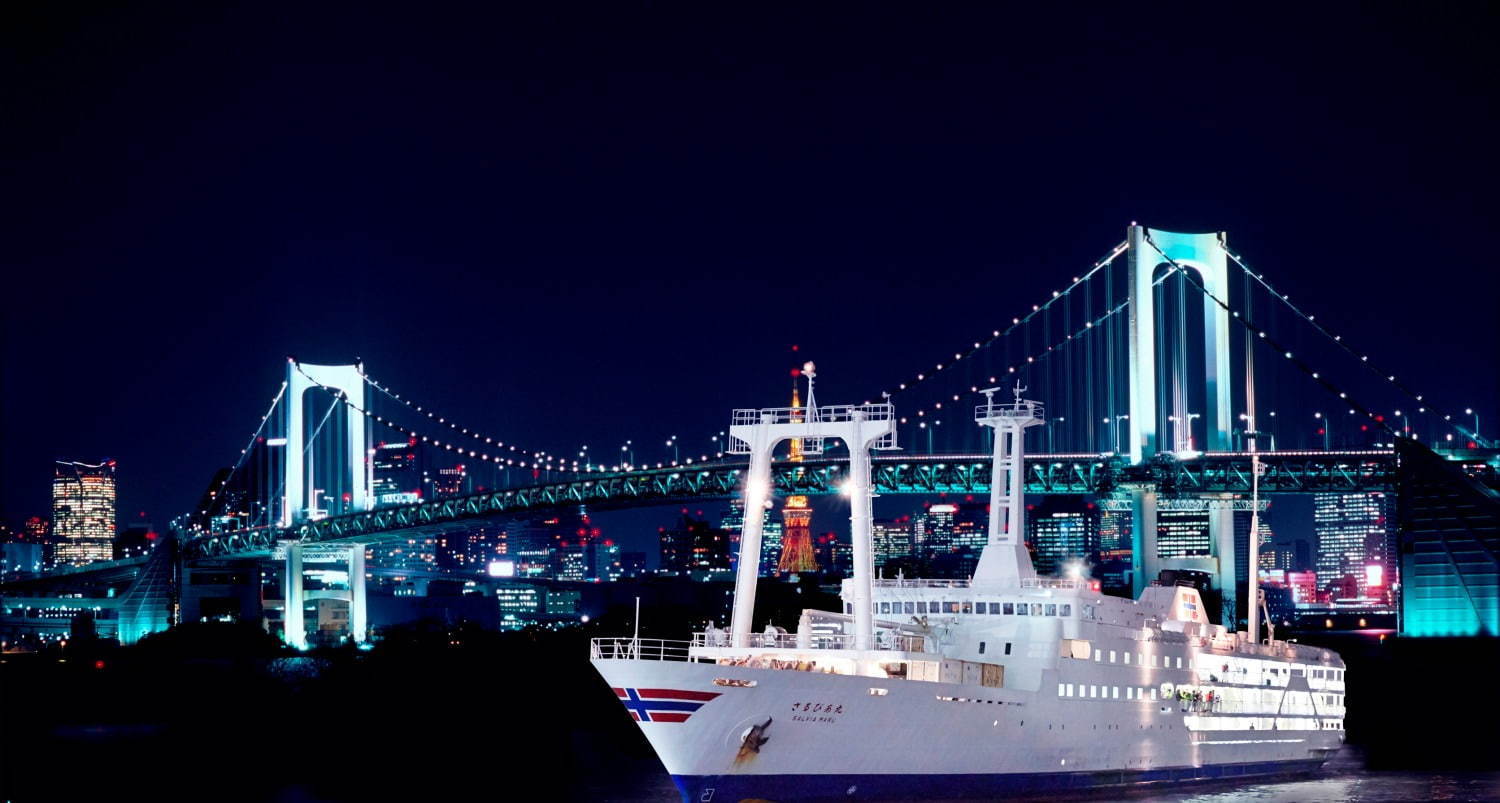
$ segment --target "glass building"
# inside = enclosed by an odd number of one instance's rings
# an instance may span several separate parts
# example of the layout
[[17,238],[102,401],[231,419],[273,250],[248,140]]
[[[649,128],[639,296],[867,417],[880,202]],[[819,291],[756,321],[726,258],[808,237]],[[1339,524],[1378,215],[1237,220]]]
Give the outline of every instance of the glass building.
[[1100,548],[1098,510],[1094,504],[1068,497],[1049,497],[1043,504],[1029,507],[1026,540],[1034,549],[1034,563],[1038,575],[1054,575],[1062,573],[1070,561],[1082,561],[1090,564],[1097,563]]
[[115,461],[108,461],[97,465],[60,461],[56,463],[53,484],[53,532],[58,542],[55,553],[57,565],[80,565],[113,559],[116,504]]
[[877,519],[872,522],[873,561],[876,566],[883,566],[890,561],[910,557],[913,553],[913,538],[911,516],[903,516],[892,519]]
[[1317,547],[1316,570],[1321,592],[1333,599],[1357,598],[1385,602],[1393,601],[1392,589],[1398,581],[1395,533],[1390,520],[1390,496],[1383,492],[1321,493],[1314,495],[1314,525]]
[[1211,540],[1209,532],[1209,513],[1205,510],[1179,510],[1167,509],[1157,511],[1157,551],[1160,558],[1169,559],[1174,558],[1205,557],[1211,555]]

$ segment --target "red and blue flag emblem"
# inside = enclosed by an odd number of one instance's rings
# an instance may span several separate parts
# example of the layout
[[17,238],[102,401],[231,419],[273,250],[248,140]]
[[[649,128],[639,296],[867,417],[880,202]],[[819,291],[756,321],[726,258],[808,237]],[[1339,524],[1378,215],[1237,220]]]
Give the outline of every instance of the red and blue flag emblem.
[[652,688],[626,688],[614,687],[613,690],[637,722],[684,722],[705,703],[717,697],[720,693],[687,690]]

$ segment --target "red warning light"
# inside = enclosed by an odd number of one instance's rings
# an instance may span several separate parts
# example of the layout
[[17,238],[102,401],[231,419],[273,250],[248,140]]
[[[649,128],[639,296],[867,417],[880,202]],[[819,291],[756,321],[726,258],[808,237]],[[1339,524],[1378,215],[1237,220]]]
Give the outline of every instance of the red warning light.
[[790,375],[793,377],[799,377],[801,374],[801,370],[797,368],[790,369]]
[[794,343],[791,347],[791,351],[795,352],[799,351],[799,346],[795,344]]
[[94,661],[94,668],[97,670],[101,670],[105,668],[106,664],[104,660],[100,659]]

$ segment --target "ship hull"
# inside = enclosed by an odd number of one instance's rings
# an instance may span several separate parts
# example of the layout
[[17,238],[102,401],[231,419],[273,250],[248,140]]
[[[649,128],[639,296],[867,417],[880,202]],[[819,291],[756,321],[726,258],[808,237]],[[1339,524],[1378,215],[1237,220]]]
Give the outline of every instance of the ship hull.
[[[873,799],[905,798],[954,799],[1043,794],[1145,785],[1258,778],[1316,771],[1342,742],[1337,733],[1310,730],[1265,732],[1190,730],[1176,703],[1062,700],[1038,691],[683,662],[598,659],[592,663],[632,713],[686,801]],[[649,697],[692,697],[691,711],[650,709]]]

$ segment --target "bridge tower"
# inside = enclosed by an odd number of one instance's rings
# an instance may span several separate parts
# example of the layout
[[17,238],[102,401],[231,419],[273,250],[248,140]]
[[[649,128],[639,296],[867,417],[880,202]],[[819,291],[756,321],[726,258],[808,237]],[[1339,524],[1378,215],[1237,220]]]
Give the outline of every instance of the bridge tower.
[[350,491],[347,513],[373,509],[373,466],[370,458],[366,416],[365,379],[360,364],[328,366],[302,363],[288,357],[282,464],[285,481],[280,506],[280,526],[289,527],[317,516],[319,509],[314,479],[308,469],[314,455],[311,443],[306,442],[304,396],[307,391],[320,386],[344,393],[348,448],[340,471],[348,474]]
[[1157,272],[1170,260],[1199,272],[1206,293],[1203,299],[1205,373],[1208,408],[1205,416],[1209,450],[1229,450],[1232,444],[1231,381],[1229,350],[1229,314],[1209,296],[1228,299],[1228,275],[1223,233],[1188,234],[1160,231],[1133,224],[1128,231],[1129,331],[1129,356],[1128,360],[1130,453],[1131,464],[1138,464],[1160,452],[1158,433],[1158,384],[1155,359],[1156,312],[1154,308],[1153,283]]
[[821,455],[825,438],[841,439],[849,449],[849,479],[845,489],[851,501],[851,533],[853,545],[853,605],[855,650],[871,650],[874,644],[871,449],[897,449],[894,409],[890,403],[816,407],[812,389],[815,372],[811,361],[802,369],[810,384],[806,408],[737,409],[733,412],[727,452],[750,455],[744,490],[744,509],[747,513],[741,537],[731,625],[732,647],[747,647],[752,624],[764,518],[753,513],[764,509],[771,490],[771,463],[774,450],[783,440],[800,439],[804,455]]

